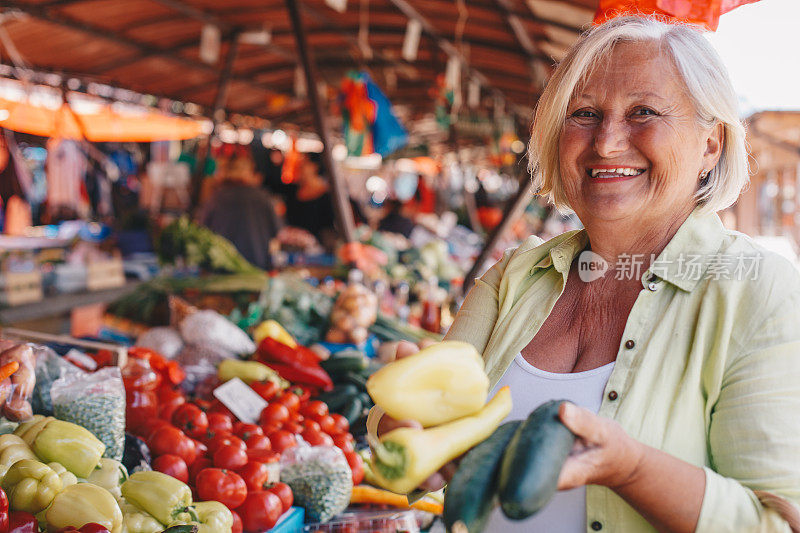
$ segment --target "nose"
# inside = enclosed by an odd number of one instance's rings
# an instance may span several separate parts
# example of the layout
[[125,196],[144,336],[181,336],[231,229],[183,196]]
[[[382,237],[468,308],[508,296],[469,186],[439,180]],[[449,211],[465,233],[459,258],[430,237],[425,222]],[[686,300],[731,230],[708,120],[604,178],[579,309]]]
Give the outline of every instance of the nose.
[[606,116],[602,121],[596,130],[595,135],[594,144],[595,152],[600,156],[606,158],[614,156],[626,151],[629,146],[629,129],[624,120],[620,120],[611,116]]

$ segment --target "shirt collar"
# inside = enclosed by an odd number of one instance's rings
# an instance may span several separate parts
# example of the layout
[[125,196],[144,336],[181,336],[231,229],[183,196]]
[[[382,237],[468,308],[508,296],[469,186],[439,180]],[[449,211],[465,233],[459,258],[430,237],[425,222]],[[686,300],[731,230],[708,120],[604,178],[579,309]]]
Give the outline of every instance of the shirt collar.
[[[643,286],[652,281],[653,277],[662,279],[688,292],[692,291],[703,278],[710,263],[721,245],[725,229],[718,215],[713,214],[699,215],[697,207],[684,222],[662,252],[652,263],[642,277]],[[538,269],[553,267],[566,278],[573,260],[588,244],[588,236],[584,228],[563,236],[561,241],[554,245],[545,256],[531,268],[531,274]],[[632,266],[637,265],[634,259]]]

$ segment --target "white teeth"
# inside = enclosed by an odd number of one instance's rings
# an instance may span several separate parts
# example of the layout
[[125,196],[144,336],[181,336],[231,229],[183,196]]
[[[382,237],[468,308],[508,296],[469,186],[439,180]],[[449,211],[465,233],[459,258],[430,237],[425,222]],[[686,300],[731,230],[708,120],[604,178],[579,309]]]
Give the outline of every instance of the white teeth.
[[623,175],[630,176],[638,175],[643,171],[638,169],[619,167],[621,168],[609,169],[591,169],[591,174],[593,178],[601,174]]

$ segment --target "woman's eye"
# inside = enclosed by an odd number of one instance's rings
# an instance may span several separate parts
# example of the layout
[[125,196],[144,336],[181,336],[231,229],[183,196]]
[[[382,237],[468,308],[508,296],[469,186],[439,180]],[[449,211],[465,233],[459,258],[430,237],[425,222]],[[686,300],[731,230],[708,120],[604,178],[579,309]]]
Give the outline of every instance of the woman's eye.
[[657,116],[658,114],[656,111],[650,108],[646,107],[641,107],[634,110],[634,116]]
[[593,118],[597,116],[595,112],[591,110],[583,109],[582,109],[574,112],[573,112],[571,116],[577,118]]

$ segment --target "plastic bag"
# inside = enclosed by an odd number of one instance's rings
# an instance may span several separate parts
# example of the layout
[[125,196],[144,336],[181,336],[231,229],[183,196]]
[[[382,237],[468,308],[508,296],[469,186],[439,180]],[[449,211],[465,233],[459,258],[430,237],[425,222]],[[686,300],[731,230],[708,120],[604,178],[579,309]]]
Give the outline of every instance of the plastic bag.
[[202,310],[190,315],[181,322],[179,326],[181,334],[185,342],[193,344],[206,344],[215,346],[234,355],[243,354],[249,355],[255,352],[255,345],[248,335],[222,315],[212,310]]
[[218,364],[226,359],[234,358],[235,356],[213,344],[187,344],[174,359],[185,370],[186,378],[181,384],[181,388],[188,394],[195,394],[200,396],[202,391],[196,390],[200,384],[216,377]]
[[125,439],[125,419],[126,395],[119,367],[106,367],[94,373],[88,374],[67,374],[55,381],[50,390],[55,418],[81,425],[89,430],[107,446],[103,456],[119,461],[123,458]]
[[56,380],[66,375],[78,375],[85,374],[82,370],[61,357],[57,353],[47,346],[32,346],[35,359],[36,386],[30,400],[34,413],[49,416],[53,416],[53,406],[51,396],[51,387]]
[[281,457],[281,468],[280,479],[291,487],[296,505],[305,507],[307,520],[315,522],[326,522],[346,509],[349,504],[353,485],[351,472],[343,452],[339,448],[331,446],[298,446],[284,451]]
[[173,359],[182,349],[184,345],[183,339],[177,329],[169,327],[155,327],[147,331],[138,337],[136,342],[136,346],[148,348],[157,352],[169,359]]

